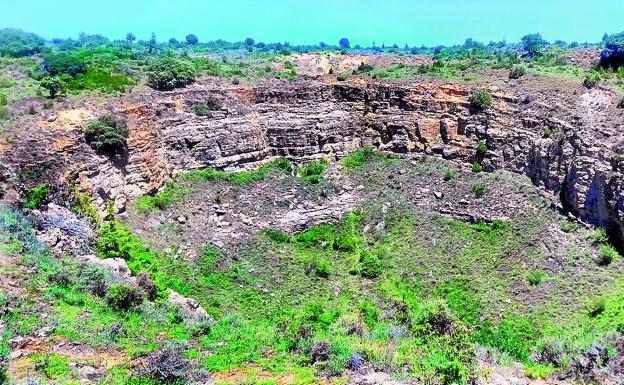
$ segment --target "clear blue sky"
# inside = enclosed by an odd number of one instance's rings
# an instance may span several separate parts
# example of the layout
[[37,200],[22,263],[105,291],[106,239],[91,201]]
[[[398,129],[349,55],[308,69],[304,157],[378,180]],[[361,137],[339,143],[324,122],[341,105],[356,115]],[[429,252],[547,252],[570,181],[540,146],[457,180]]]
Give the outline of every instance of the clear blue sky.
[[359,0],[172,0],[1,0],[0,27],[16,27],[37,33],[47,38],[77,36],[79,32],[100,33],[112,38],[123,38],[127,32],[132,32],[140,39],[148,39],[153,30],[160,41],[171,37],[182,38],[189,33],[196,33],[202,42],[219,38],[237,42],[250,35],[257,41],[288,41],[294,43],[316,43],[323,41],[336,44],[338,39],[343,36],[350,38],[352,44],[389,44],[429,45],[462,43],[468,36],[483,42],[506,39],[512,43],[528,32],[541,32],[546,39],[551,41],[556,39],[598,42],[605,32],[613,33],[624,30],[624,0]]

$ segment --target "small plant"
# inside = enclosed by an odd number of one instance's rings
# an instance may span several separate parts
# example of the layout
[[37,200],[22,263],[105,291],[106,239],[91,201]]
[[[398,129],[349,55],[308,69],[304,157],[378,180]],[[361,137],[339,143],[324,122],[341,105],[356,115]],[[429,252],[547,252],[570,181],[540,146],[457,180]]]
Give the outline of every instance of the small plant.
[[265,236],[266,236],[273,241],[279,243],[288,243],[290,240],[290,235],[287,233],[278,230],[270,229],[265,229],[263,232]]
[[109,288],[106,294],[106,301],[109,306],[116,310],[123,311],[127,311],[135,308],[141,304],[144,299],[143,294],[139,288],[135,286],[126,284],[112,284]]
[[313,261],[313,265],[314,271],[316,276],[320,277],[325,278],[329,277],[331,273],[331,264],[329,261],[322,259],[316,259]]
[[443,179],[445,181],[449,181],[453,179],[454,178],[454,174],[452,170],[448,169],[447,169],[444,174]]
[[549,138],[551,137],[553,133],[551,129],[549,127],[545,127],[543,131],[543,138]]
[[[624,97],[622,97],[622,98],[618,104],[617,107],[620,108],[624,109]],[[624,68],[624,67],[622,68],[623,70]]]
[[371,278],[376,278],[381,275],[382,271],[382,263],[379,257],[373,253],[366,251],[362,251],[360,255],[360,275],[363,277],[373,279]]
[[537,379],[546,380],[549,374],[555,371],[555,367],[551,365],[532,364],[525,366],[525,374],[529,379],[534,380],[539,380]]
[[475,162],[475,163],[472,164],[471,171],[474,173],[479,173],[483,170],[483,166],[482,168],[481,164]]
[[598,244],[603,244],[607,242],[608,242],[608,235],[605,229],[603,228],[597,228],[594,235],[594,242]]
[[536,286],[543,281],[545,277],[545,273],[543,271],[539,270],[531,270],[527,275],[527,279],[528,281],[531,286]]
[[509,75],[509,79],[518,79],[526,74],[527,70],[526,67],[519,65],[515,65],[511,70]]
[[476,148],[476,152],[478,156],[482,156],[486,154],[488,149],[488,148],[485,142],[481,141],[480,140]]
[[312,184],[317,184],[320,182],[322,174],[325,170],[328,164],[326,160],[323,159],[317,162],[309,162],[306,166],[299,168],[298,172],[300,176],[301,176],[308,182]]
[[606,307],[606,299],[603,297],[599,297],[588,302],[586,305],[588,315],[593,318],[603,313]]
[[195,106],[194,110],[195,114],[199,116],[203,116],[212,117],[212,114],[210,110],[206,104],[202,103]]
[[30,115],[36,115],[37,113],[36,108],[35,110],[34,106],[30,105],[27,110],[27,113]]
[[599,264],[603,266],[609,265],[610,264],[618,258],[619,258],[619,254],[617,250],[612,246],[608,244],[604,244],[600,246],[600,253]]
[[122,152],[126,147],[126,139],[128,135],[128,131],[126,123],[122,120],[118,119],[111,115],[105,115],[90,122],[85,128],[85,139],[93,149],[104,152],[111,155]]
[[6,94],[0,93],[0,106],[6,106],[8,103],[8,99]]
[[95,264],[88,264],[82,268],[81,273],[78,279],[78,283],[81,289],[99,297],[104,297],[113,281],[113,278],[110,270],[102,266]]
[[346,74],[342,73],[341,73],[337,75],[336,78],[339,81],[346,81],[348,77]]
[[602,78],[601,74],[597,71],[591,71],[586,77],[584,80],[583,85],[588,88],[590,88],[594,87],[599,84],[602,80]]
[[485,196],[486,192],[486,187],[485,183],[481,182],[479,182],[472,186],[472,191],[476,198],[481,198]]
[[48,184],[44,184],[37,186],[28,191],[26,199],[25,207],[29,209],[34,209],[38,208],[45,203],[48,199],[48,197],[51,192],[51,186]]
[[69,373],[70,369],[69,357],[56,354],[47,354],[45,355],[34,355],[32,358],[35,363],[35,369],[43,372],[48,379],[53,379],[65,376]]
[[488,91],[484,90],[479,90],[471,95],[469,99],[470,104],[476,109],[482,111],[486,109],[491,106],[492,102],[492,96]]

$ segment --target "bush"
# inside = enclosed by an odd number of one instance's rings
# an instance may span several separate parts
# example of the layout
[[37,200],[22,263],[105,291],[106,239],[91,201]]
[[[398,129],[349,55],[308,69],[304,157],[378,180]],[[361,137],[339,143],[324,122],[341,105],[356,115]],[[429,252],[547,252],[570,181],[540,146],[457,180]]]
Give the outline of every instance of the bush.
[[188,361],[183,358],[181,349],[169,348],[165,348],[153,352],[143,359],[144,364],[137,374],[154,379],[164,384],[179,384],[186,383],[185,380],[188,377],[191,367]]
[[43,204],[47,202],[48,197],[51,192],[51,186],[48,184],[43,184],[33,188],[27,192],[25,207],[29,209],[34,209],[39,207]]
[[148,300],[153,301],[157,298],[158,292],[157,285],[153,282],[148,273],[144,272],[137,275],[137,285],[143,292],[146,296]]
[[608,242],[608,235],[605,229],[603,228],[597,228],[594,235],[594,242],[598,244],[602,244]]
[[0,121],[5,121],[10,119],[12,115],[10,109],[4,106],[0,106]]
[[201,116],[205,116],[212,117],[212,114],[210,110],[206,104],[202,103],[195,106],[194,111],[196,115]]
[[126,147],[126,139],[128,135],[128,130],[125,122],[110,115],[105,115],[90,122],[85,128],[85,137],[87,142],[96,150],[109,154],[121,153]]
[[454,178],[454,174],[452,170],[448,169],[449,170],[446,170],[443,177],[444,181],[449,181],[453,179]]
[[325,278],[329,277],[331,273],[331,264],[329,261],[322,259],[315,259],[313,262],[313,268],[316,276],[320,277]]
[[343,81],[347,80],[347,75],[342,73],[336,76],[336,79],[339,81]]
[[471,171],[474,173],[479,173],[483,170],[482,166],[478,163],[474,162],[471,167]]
[[165,57],[153,61],[148,67],[148,85],[157,90],[170,90],[190,84],[194,82],[196,77],[196,68],[191,62],[176,59],[172,57]]
[[112,284],[109,288],[106,294],[106,301],[114,310],[127,311],[135,308],[141,304],[144,299],[143,294],[140,289],[136,286],[125,284]]
[[113,281],[113,278],[110,270],[101,265],[93,264],[88,264],[82,268],[81,273],[78,279],[78,282],[81,289],[99,297],[104,297]]
[[602,77],[600,73],[597,71],[591,71],[586,77],[584,80],[583,85],[588,88],[592,88],[598,84],[602,81]]
[[366,251],[362,251],[360,254],[360,276],[367,278],[376,278],[381,275],[382,271],[382,262],[378,256],[370,252]]
[[616,260],[619,256],[619,254],[617,250],[612,246],[608,244],[604,244],[600,246],[600,255],[599,264],[604,266],[609,264]]
[[481,111],[486,109],[491,106],[492,102],[492,96],[488,91],[484,90],[479,90],[471,95],[469,99],[470,104],[475,108]]
[[270,229],[264,229],[263,234],[273,241],[279,243],[288,243],[290,240],[290,235],[287,233],[278,230]]
[[6,106],[8,103],[8,98],[6,94],[0,93],[0,106]]
[[349,169],[354,169],[363,167],[365,163],[373,159],[374,155],[374,150],[370,147],[364,147],[348,155],[344,160],[344,166]]
[[526,74],[527,70],[525,66],[515,65],[511,70],[509,75],[509,79],[518,79]]
[[306,165],[298,170],[299,175],[303,177],[307,182],[314,184],[319,184],[322,174],[327,166],[327,160],[322,160],[317,162],[311,162]]

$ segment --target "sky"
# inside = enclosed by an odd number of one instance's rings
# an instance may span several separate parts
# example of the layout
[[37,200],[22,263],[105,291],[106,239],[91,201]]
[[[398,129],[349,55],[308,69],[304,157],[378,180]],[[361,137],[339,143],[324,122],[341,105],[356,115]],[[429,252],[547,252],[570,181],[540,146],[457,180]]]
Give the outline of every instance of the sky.
[[151,0],[0,0],[3,4],[0,13],[0,27],[14,27],[39,34],[48,39],[56,37],[76,37],[81,30],[88,34],[100,33],[113,39],[122,38],[129,32],[146,41],[154,31],[158,40],[164,41],[172,37],[180,39],[193,32],[202,41],[220,39],[239,41],[251,36],[257,41],[269,42],[286,41],[296,44],[316,44],[321,41],[335,45],[341,37],[348,37],[352,44],[370,45],[373,41],[378,45],[407,44],[411,46],[460,44],[469,37],[482,42],[505,40],[516,43],[526,33],[539,32],[549,41],[559,40],[585,42],[599,42],[603,34],[624,31],[624,0],[382,0]]

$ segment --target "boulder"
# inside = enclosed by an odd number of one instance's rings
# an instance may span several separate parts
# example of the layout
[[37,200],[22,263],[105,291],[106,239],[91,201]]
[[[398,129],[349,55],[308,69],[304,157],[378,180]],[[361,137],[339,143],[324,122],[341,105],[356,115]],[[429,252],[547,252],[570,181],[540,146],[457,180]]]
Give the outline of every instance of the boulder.
[[178,293],[170,289],[168,291],[168,304],[176,307],[180,310],[184,317],[186,322],[190,324],[197,324],[207,322],[213,324],[214,320],[196,300],[192,298],[185,297]]

